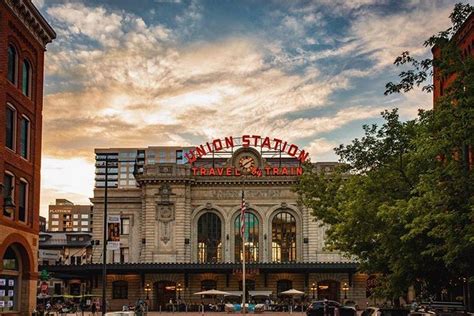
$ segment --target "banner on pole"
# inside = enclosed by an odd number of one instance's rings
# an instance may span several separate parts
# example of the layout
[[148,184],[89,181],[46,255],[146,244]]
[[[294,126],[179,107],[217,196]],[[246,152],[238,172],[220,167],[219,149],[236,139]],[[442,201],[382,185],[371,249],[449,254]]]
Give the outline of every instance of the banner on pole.
[[107,222],[107,249],[110,250],[120,250],[120,215],[108,215]]

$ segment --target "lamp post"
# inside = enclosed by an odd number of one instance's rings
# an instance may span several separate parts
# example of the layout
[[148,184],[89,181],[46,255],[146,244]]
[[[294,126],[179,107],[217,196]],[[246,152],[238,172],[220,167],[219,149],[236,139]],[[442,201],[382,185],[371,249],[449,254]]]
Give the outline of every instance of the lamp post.
[[146,300],[149,300],[149,294],[151,290],[150,284],[148,282],[145,286],[145,290],[144,288],[146,295]]
[[181,300],[181,293],[183,289],[181,284],[179,282],[176,287],[176,289],[178,296],[178,300]]
[[315,283],[312,283],[312,285],[310,289],[312,292],[312,298],[314,301],[315,297],[315,296],[317,288]]
[[342,289],[344,292],[344,299],[347,299],[347,292],[349,289],[349,287],[347,283],[345,282],[343,285]]

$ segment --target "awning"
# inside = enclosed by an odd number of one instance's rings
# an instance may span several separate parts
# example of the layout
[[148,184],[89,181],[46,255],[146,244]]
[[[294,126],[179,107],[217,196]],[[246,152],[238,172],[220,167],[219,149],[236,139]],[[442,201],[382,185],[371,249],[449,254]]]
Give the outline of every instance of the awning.
[[226,291],[226,292],[230,293],[224,296],[242,296],[242,291]]
[[263,291],[249,291],[249,295],[252,296],[270,296],[272,293],[272,291],[265,291],[261,290]]

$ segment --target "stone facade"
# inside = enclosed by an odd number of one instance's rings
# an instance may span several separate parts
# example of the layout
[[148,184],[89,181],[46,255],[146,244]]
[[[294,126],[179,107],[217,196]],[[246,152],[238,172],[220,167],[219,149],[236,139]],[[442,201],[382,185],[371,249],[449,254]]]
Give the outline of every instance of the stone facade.
[[[124,261],[111,251],[107,251],[107,263],[128,263],[132,268],[134,263],[195,263],[197,268],[202,261],[199,254],[198,222],[204,213],[213,213],[219,218],[221,236],[219,248],[221,252],[215,264],[236,262],[235,244],[237,235],[235,221],[240,215],[242,190],[245,194],[246,209],[258,218],[258,263],[276,262],[272,252],[272,223],[276,215],[282,212],[292,214],[296,223],[296,258],[292,262],[301,263],[320,263],[337,264],[354,262],[339,253],[325,251],[324,246],[325,227],[305,208],[300,205],[294,188],[299,176],[266,175],[257,177],[251,175],[237,176],[214,176],[196,175],[189,164],[156,163],[150,164],[145,163],[142,171],[136,174],[137,188],[113,188],[107,190],[107,205],[108,215],[119,215],[130,220],[129,233],[121,236],[121,247],[127,249],[128,260]],[[191,294],[201,290],[203,281],[212,280],[217,289],[237,292],[242,275],[235,269],[227,273],[215,273],[184,270],[180,273],[141,272],[137,271],[125,274],[108,274],[108,292],[110,309],[118,309],[124,302],[146,297],[145,288],[150,287],[148,295],[152,309],[164,308],[170,295],[160,291],[160,282],[184,286],[179,295],[182,300],[196,303],[202,299]],[[310,284],[331,280],[338,286],[332,293],[334,299],[344,300],[344,296],[365,305],[365,276],[351,272],[330,272],[292,271],[291,262],[280,262],[288,268],[284,272],[272,273],[259,268],[249,272],[248,279],[254,281],[256,291],[270,291],[276,295],[278,280],[291,280],[293,288],[304,291],[311,296]],[[102,241],[104,205],[104,188],[96,188],[91,200],[94,205],[93,239]],[[114,299],[113,281],[125,280],[128,284],[128,295],[126,299]],[[93,248],[93,263],[102,264],[102,244]],[[92,284],[92,292],[100,295],[101,283],[98,277]],[[222,168],[228,168],[233,159],[219,162]],[[333,168],[336,163],[326,163],[324,168]],[[209,160],[202,159],[202,165],[212,165]],[[343,292],[342,284],[350,284],[349,289]],[[267,162],[256,154],[263,167]]]

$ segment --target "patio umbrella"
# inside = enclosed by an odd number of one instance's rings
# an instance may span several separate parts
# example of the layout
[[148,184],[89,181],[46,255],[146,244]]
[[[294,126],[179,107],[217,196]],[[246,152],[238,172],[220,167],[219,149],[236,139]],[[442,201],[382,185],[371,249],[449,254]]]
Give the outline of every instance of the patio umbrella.
[[279,294],[291,296],[292,298],[292,304],[290,309],[290,313],[292,313],[294,302],[294,297],[297,296],[305,294],[304,292],[294,289],[289,289],[291,290],[284,291]]
[[223,291],[212,289],[210,290],[208,290],[194,293],[194,295],[231,295],[231,293]]

